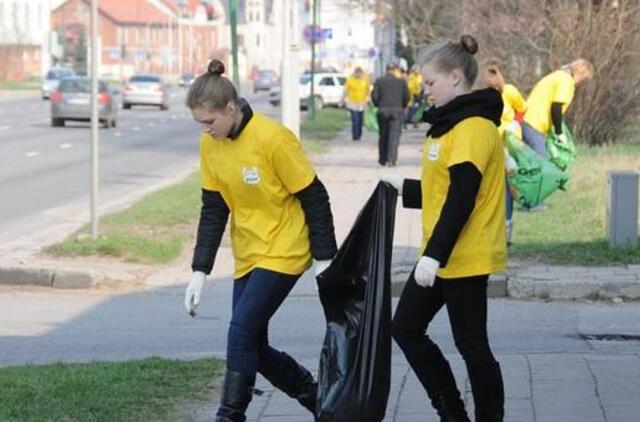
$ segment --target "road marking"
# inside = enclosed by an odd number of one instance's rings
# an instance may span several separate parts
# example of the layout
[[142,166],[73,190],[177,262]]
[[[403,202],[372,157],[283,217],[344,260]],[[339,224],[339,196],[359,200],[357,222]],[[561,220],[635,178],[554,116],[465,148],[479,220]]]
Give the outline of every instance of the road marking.
[[115,132],[114,135],[116,137],[121,137],[122,135],[122,133],[120,132]]
[[72,147],[72,144],[70,143],[63,143],[65,144],[61,144],[60,147],[62,149],[68,149]]
[[30,158],[35,157],[39,155],[39,152],[35,151],[30,151],[25,154],[27,158]]
[[171,115],[171,119],[177,119],[177,115],[173,114]]
[[49,118],[45,118],[44,120],[43,118],[43,122],[49,122]]
[[137,126],[135,126],[131,129],[134,131],[140,131],[140,128]]
[[165,119],[164,117],[162,120],[161,118],[161,123],[166,123],[167,121],[166,117]]
[[151,122],[147,123],[147,126],[150,127],[154,127],[155,125],[155,123]]
[[5,131],[10,129],[12,127],[8,125],[2,125],[1,127],[0,125],[0,130]]

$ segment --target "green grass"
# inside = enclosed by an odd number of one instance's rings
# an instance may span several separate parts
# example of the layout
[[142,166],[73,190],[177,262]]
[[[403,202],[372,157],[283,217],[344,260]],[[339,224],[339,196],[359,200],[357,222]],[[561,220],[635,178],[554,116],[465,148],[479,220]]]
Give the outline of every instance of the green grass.
[[638,171],[640,167],[640,144],[621,144],[619,145],[589,148],[580,146],[577,160],[569,169],[571,176],[566,192],[556,192],[546,202],[549,208],[541,212],[529,213],[515,211],[514,245],[509,249],[512,257],[549,263],[574,264],[581,265],[640,264],[640,243],[635,247],[616,249],[610,248],[607,240],[606,217],[607,189],[607,172],[611,170],[631,170]]
[[222,371],[221,361],[213,359],[204,359],[186,362],[154,358],[144,360],[108,363],[104,362],[81,364],[54,364],[38,366],[32,365],[0,368],[0,421],[63,421],[67,422],[112,421],[155,421],[166,420],[176,412],[177,405],[186,401],[209,401],[217,377]]
[[349,119],[348,111],[344,109],[334,108],[326,108],[317,110],[315,119],[311,120],[307,118],[301,123],[301,137],[306,141],[326,141],[331,140],[337,137],[339,133],[343,131]]
[[25,81],[0,81],[0,89],[7,90],[33,90],[40,89],[41,82],[37,80],[29,80]]
[[200,208],[200,197],[199,176],[194,174],[182,182],[150,194],[126,210],[100,218],[99,226],[101,235],[95,240],[89,235],[90,227],[86,226],[62,242],[48,247],[47,252],[59,256],[110,256],[120,258],[130,262],[149,263],[167,263],[179,256],[185,243],[193,237]]

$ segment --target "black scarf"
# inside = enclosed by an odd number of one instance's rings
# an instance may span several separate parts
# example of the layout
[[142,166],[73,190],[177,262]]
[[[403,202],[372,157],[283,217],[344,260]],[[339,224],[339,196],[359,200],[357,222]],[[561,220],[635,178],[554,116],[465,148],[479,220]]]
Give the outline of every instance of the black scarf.
[[498,91],[492,88],[488,88],[474,91],[468,94],[458,96],[444,106],[438,108],[434,106],[427,110],[423,115],[423,121],[432,124],[426,135],[436,138],[440,137],[445,134],[461,121],[467,118],[474,117],[482,117],[491,120],[496,126],[500,126],[500,120],[503,109],[503,103],[501,95]]
[[230,139],[235,140],[241,133],[249,122],[253,116],[253,111],[248,102],[243,98],[239,98],[238,104],[243,114],[242,119],[240,123],[237,127],[233,127],[228,136]]

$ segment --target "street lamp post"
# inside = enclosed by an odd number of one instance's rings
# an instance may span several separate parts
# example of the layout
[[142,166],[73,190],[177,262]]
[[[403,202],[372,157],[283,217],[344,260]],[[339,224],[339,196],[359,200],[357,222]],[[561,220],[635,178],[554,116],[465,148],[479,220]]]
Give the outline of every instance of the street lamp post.
[[317,0],[312,0],[312,18],[311,41],[311,50],[310,83],[310,95],[307,101],[307,105],[309,112],[309,120],[315,120],[315,113],[316,109],[315,104],[315,72],[316,52],[317,22]]
[[238,91],[240,91],[240,85],[238,63],[238,57],[237,34],[237,0],[230,0],[230,15],[231,37],[232,56],[233,68],[233,81],[235,86]]
[[98,23],[97,14],[97,4],[98,0],[91,0],[91,195],[90,204],[91,228],[92,238],[96,239],[98,236],[98,215],[97,210],[99,177],[98,166],[98,111],[97,107],[98,85],[98,34],[97,27]]

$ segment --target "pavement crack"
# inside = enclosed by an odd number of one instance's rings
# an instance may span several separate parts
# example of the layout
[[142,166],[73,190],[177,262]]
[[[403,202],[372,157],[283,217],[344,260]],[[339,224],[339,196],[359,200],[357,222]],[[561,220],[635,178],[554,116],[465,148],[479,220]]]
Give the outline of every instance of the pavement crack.
[[397,420],[397,414],[398,414],[400,398],[404,389],[407,379],[408,375],[411,370],[409,366],[406,371],[402,379],[394,405],[394,410],[392,420],[394,422]]
[[528,355],[525,354],[524,356],[527,363],[529,378],[530,396],[532,411],[533,418],[533,422],[537,422],[537,417],[534,399],[533,376],[532,366]]
[[598,380],[588,359],[584,355],[582,358],[584,361],[594,382],[594,391],[597,398],[599,407],[602,413],[603,421],[608,422],[608,420],[604,406],[601,399],[599,389]]

